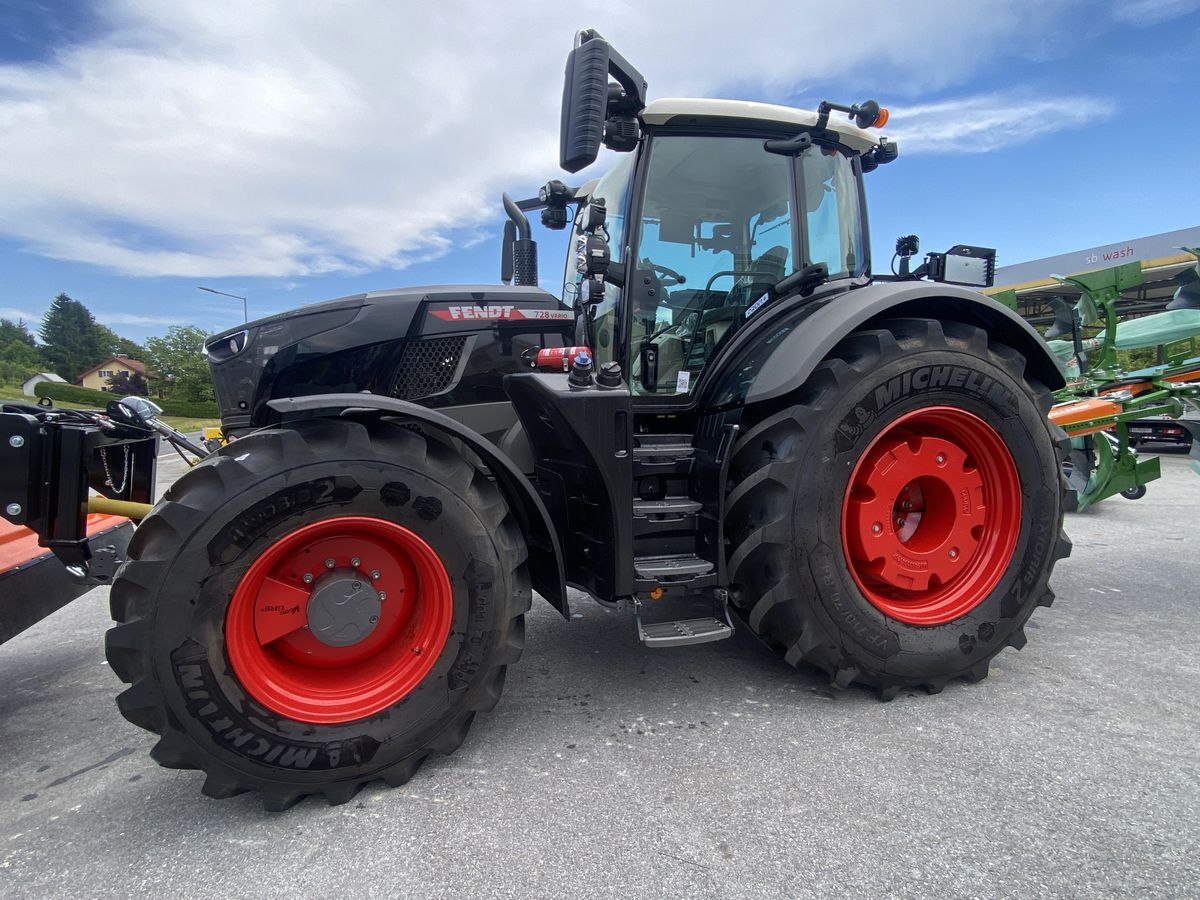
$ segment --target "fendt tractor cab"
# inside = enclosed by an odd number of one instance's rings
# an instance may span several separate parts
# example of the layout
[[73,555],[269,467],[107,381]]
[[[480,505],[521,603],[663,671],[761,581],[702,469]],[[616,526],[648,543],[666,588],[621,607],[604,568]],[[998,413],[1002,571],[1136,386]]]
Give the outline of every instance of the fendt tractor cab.
[[[129,686],[119,701],[126,718],[161,735],[153,756],[166,766],[204,769],[211,797],[257,788],[274,809],[314,792],[339,803],[375,777],[401,784],[428,754],[453,751],[476,713],[497,703],[506,666],[519,658],[532,589],[568,618],[568,585],[630,615],[631,631],[650,649],[722,640],[744,626],[792,663],[819,667],[840,687],[861,681],[888,699],[909,686],[936,691],[955,678],[980,679],[1003,646],[1021,647],[1029,614],[1052,599],[1047,584],[1055,560],[1064,556],[1059,453],[1046,413],[1062,375],[1038,335],[1011,311],[963,285],[990,285],[994,253],[963,245],[909,268],[917,242],[902,239],[898,275],[872,273],[863,176],[897,158],[897,147],[874,131],[888,120],[879,104],[823,104],[814,112],[733,100],[647,100],[643,77],[596,32],[582,31],[568,59],[562,109],[561,165],[572,174],[596,161],[602,144],[614,152],[601,178],[573,186],[552,179],[531,201],[506,198],[501,286],[421,287],[361,294],[259,320],[206,342],[227,444],[180,479],[140,525],[113,588],[108,660]],[[531,211],[549,230],[570,229],[561,297],[540,288]],[[144,437],[147,418],[113,404],[106,442]],[[94,476],[90,483],[109,498],[143,500]]]

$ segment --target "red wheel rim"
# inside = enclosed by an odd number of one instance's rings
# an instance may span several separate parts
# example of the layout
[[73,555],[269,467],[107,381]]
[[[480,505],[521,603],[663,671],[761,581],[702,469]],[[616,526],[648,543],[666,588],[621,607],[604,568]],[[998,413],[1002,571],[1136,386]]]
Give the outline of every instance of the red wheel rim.
[[1014,460],[997,431],[979,417],[959,408],[940,406],[913,411],[891,422],[872,442],[853,469],[841,513],[843,548],[853,578],[868,601],[887,616],[910,624],[926,626],[945,624],[971,611],[991,593],[1007,569],[1017,541],[1021,518],[1021,488]]
[[[227,612],[225,630],[227,651],[232,670],[246,691],[271,711],[298,721],[325,724],[351,721],[377,713],[407,696],[431,671],[449,636],[453,610],[453,596],[448,575],[437,553],[419,536],[396,523],[369,517],[337,517],[304,526],[275,541],[256,559],[237,586]],[[360,618],[354,622],[330,619],[330,608],[345,616],[347,608]]]

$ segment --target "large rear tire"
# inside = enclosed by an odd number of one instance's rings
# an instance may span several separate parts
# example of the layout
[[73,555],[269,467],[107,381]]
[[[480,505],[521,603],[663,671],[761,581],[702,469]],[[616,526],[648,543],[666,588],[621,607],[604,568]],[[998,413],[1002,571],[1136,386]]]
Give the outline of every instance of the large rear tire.
[[1046,417],[1052,399],[1047,389],[1027,372],[1023,356],[969,324],[900,318],[846,337],[783,408],[754,411],[733,456],[727,510],[728,563],[737,611],[750,627],[795,665],[803,661],[828,672],[837,687],[860,681],[878,688],[885,700],[911,685],[937,692],[952,678],[982,679],[1000,649],[1025,645],[1024,624],[1038,605],[1048,606],[1054,597],[1047,584],[1055,561],[1070,554],[1070,544],[1062,530],[1061,445]]
[[117,700],[126,719],[161,736],[151,755],[163,766],[204,770],[204,793],[215,798],[258,789],[267,809],[282,810],[309,794],[321,794],[331,803],[346,802],[369,780],[403,784],[430,753],[449,754],[461,744],[476,712],[491,709],[499,698],[507,665],[516,661],[523,647],[523,618],[531,597],[523,539],[491,480],[448,445],[393,422],[319,419],[238,439],[180,479],[139,527],[110,594],[114,620],[105,645],[111,667],[130,686]]

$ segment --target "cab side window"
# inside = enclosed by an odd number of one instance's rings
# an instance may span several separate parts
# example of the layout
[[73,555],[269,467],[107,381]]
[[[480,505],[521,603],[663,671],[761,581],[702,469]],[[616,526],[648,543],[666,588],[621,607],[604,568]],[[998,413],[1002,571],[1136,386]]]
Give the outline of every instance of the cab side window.
[[[625,217],[631,180],[636,158],[634,154],[623,154],[613,168],[600,179],[590,197],[604,202],[606,209],[606,232],[614,265],[624,259],[624,247],[628,239],[625,227]],[[589,313],[593,318],[593,349],[598,365],[618,359],[617,330],[622,291],[612,281],[605,283],[603,300]],[[574,253],[568,249],[564,274],[563,302],[573,307],[577,306],[581,276],[576,270]],[[571,238],[578,234],[585,207],[581,206],[570,229]]]
[[797,159],[797,178],[802,187],[806,210],[807,261],[812,264],[826,263],[830,277],[860,275],[865,267],[865,243],[863,234],[859,187],[849,158],[834,147],[811,147]]

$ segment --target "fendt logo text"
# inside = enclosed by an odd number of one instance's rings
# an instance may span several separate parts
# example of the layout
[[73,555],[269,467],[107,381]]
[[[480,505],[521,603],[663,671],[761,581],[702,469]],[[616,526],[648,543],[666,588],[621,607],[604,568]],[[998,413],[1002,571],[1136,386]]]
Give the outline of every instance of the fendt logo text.
[[432,310],[430,315],[446,321],[481,320],[529,320],[533,319],[552,320],[568,320],[573,318],[573,314],[570,310],[547,309],[519,309],[511,305],[489,306],[469,305],[471,306],[452,306],[442,309]]

